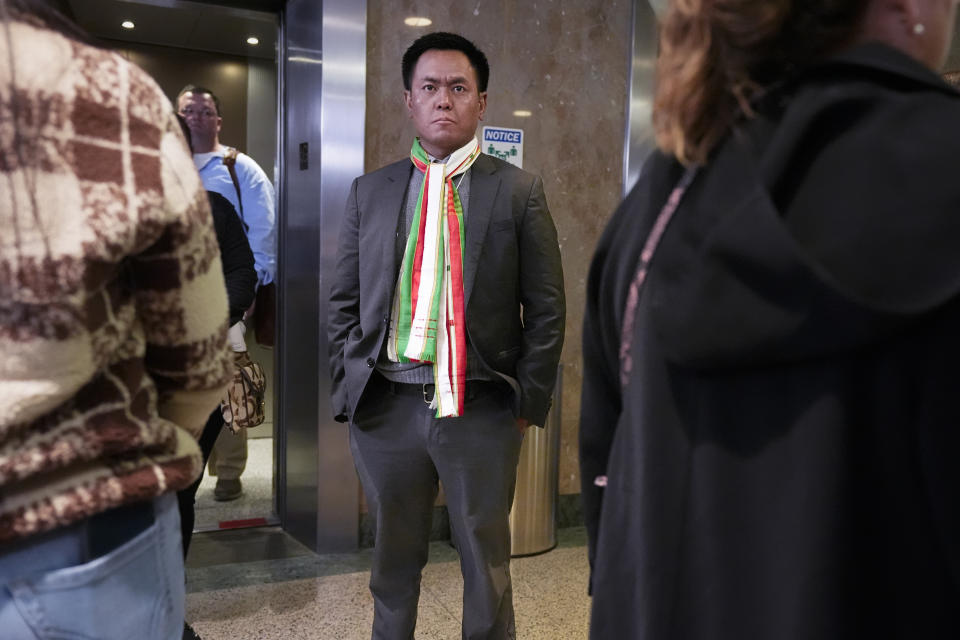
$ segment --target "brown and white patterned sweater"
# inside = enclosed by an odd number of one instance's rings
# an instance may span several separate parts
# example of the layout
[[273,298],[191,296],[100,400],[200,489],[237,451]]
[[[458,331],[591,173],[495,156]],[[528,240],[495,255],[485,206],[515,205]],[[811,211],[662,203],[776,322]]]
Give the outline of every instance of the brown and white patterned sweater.
[[222,394],[231,366],[226,344],[227,298],[207,198],[167,98],[147,75],[118,56],[23,22],[0,23],[0,553],[4,544],[72,523],[106,509],[187,487],[199,474],[201,461],[195,438]]

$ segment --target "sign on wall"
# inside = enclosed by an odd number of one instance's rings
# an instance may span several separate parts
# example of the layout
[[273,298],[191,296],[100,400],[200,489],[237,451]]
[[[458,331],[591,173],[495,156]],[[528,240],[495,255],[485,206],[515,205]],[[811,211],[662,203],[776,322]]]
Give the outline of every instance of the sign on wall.
[[499,127],[486,127],[482,128],[482,151],[521,168],[523,160],[523,130]]

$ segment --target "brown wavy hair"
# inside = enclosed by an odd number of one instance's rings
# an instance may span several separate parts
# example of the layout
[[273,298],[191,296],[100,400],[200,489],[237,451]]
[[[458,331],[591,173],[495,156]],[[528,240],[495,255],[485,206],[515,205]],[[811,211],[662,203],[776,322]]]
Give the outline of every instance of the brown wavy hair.
[[869,0],[673,0],[661,26],[660,43],[653,121],[658,147],[687,165],[704,164],[713,149],[738,118],[752,116],[751,104],[773,82],[787,76],[797,68],[836,50],[851,41]]

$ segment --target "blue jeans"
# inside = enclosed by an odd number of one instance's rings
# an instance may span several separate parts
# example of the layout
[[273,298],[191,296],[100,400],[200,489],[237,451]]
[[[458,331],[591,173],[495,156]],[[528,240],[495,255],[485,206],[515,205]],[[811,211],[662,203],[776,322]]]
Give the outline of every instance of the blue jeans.
[[184,573],[176,495],[168,494],[154,500],[154,520],[128,540],[99,556],[91,558],[87,521],[18,544],[9,549],[0,548],[0,635],[5,640],[41,640],[49,638],[174,640],[182,637],[185,600]]

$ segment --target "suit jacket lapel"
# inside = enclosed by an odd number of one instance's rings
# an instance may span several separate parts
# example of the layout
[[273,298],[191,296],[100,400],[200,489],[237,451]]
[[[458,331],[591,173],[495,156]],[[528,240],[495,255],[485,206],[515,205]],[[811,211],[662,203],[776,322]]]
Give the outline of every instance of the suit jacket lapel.
[[404,196],[410,180],[411,171],[415,168],[409,159],[394,164],[387,168],[384,181],[381,186],[373,196],[378,204],[374,223],[377,229],[376,236],[382,239],[382,252],[384,268],[386,272],[386,278],[392,282],[396,279],[396,268],[403,255],[397,256],[397,241],[396,234],[399,221],[399,216],[404,215]]
[[478,267],[479,258],[491,217],[494,203],[500,187],[501,180],[496,174],[496,167],[489,156],[481,154],[471,167],[469,198],[467,206],[463,271],[464,283],[464,301],[469,302]]

